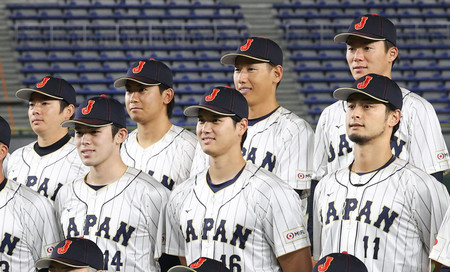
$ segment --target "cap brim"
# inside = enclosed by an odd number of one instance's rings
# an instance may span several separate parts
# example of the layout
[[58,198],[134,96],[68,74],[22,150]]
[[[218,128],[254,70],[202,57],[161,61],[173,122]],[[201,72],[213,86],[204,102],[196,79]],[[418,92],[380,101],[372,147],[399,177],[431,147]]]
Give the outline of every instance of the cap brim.
[[195,270],[185,266],[182,266],[178,265],[180,266],[175,266],[169,269],[168,272],[195,272]]
[[269,63],[270,61],[269,60],[257,58],[255,57],[240,53],[230,53],[221,57],[220,62],[223,64],[231,65],[235,65],[235,61],[238,56],[239,58],[239,56],[248,58],[253,59],[258,61],[263,62]]
[[37,90],[28,88],[24,88],[22,89],[18,89],[20,90],[16,91],[16,97],[23,100],[29,101],[32,94],[35,93],[39,93],[46,96],[59,100],[63,100],[63,98],[47,94],[47,93]]
[[55,262],[66,265],[70,267],[77,268],[87,268],[90,266],[88,265],[79,263],[75,263],[74,261],[61,258],[56,259],[54,258],[43,258],[41,259],[37,260],[35,264],[38,269],[42,269],[49,268],[51,262]]
[[372,95],[358,89],[352,88],[337,88],[333,93],[333,97],[340,100],[347,101],[348,97],[353,94],[356,93],[360,93],[365,95],[371,98],[384,103],[389,103],[389,101],[378,98]]
[[154,81],[152,82],[146,82],[141,78],[135,77],[137,78],[129,77],[124,77],[117,79],[114,83],[114,87],[118,88],[123,87],[125,86],[127,81],[133,81],[143,85],[153,86],[162,84],[159,82]]
[[61,124],[62,127],[69,127],[73,128],[78,124],[79,124],[91,127],[102,127],[107,126],[113,124],[113,122],[106,122],[102,120],[92,119],[76,119],[72,120],[69,120],[65,121],[62,123]]
[[377,41],[381,41],[386,40],[386,38],[374,37],[367,34],[359,33],[339,33],[341,34],[337,34],[334,38],[334,41],[337,43],[346,43],[349,36],[355,36],[360,37],[366,39]]
[[202,105],[194,105],[186,108],[184,111],[185,116],[192,117],[197,117],[198,115],[199,110],[202,109],[212,112],[219,115],[228,116],[233,116],[237,115],[235,113],[223,112],[224,110],[220,108]]

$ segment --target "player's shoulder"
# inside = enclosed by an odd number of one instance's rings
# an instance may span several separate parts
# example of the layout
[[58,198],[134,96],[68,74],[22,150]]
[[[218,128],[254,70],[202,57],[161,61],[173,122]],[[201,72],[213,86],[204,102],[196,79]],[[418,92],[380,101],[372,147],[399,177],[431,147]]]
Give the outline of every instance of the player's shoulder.
[[422,184],[429,185],[434,187],[442,183],[436,180],[433,176],[425,172],[421,169],[402,159],[396,158],[392,165],[394,167],[400,172],[400,175],[405,182],[416,184]]
[[323,190],[321,189],[325,188],[344,183],[347,179],[344,177],[348,177],[349,170],[348,166],[346,166],[339,169],[333,171],[327,174],[323,177],[320,180],[317,185],[315,190],[318,191]]
[[292,133],[296,131],[301,132],[306,131],[313,132],[311,125],[304,119],[300,117],[291,111],[285,108],[280,106],[272,115],[268,117],[269,123],[275,125],[276,129],[282,133]]
[[10,158],[13,159],[17,158],[18,157],[22,157],[24,153],[25,154],[26,154],[30,152],[34,152],[34,148],[33,148],[37,141],[33,141],[33,142],[27,144],[23,146],[18,148],[13,152],[11,154]]
[[185,144],[187,142],[195,146],[195,145],[197,142],[197,138],[195,134],[184,128],[179,126],[173,125],[172,126],[170,130],[172,136],[174,140],[181,144]]
[[424,110],[428,111],[433,110],[434,112],[434,109],[431,103],[421,96],[402,87],[401,89],[403,97],[403,105],[402,110],[403,112],[407,112],[411,110]]
[[266,169],[260,166],[254,164],[248,161],[247,160],[243,173],[243,178],[248,181],[249,185],[251,185],[251,189],[256,191],[267,192],[288,190],[292,190],[291,186],[287,185],[289,184],[278,177],[278,176]]
[[[50,200],[24,185],[16,182],[12,180],[8,180],[6,188],[4,188],[9,190],[9,192],[13,194],[13,198],[11,200],[13,201],[15,206],[20,208],[39,213],[54,209],[50,201]],[[30,214],[30,212],[27,213]]]

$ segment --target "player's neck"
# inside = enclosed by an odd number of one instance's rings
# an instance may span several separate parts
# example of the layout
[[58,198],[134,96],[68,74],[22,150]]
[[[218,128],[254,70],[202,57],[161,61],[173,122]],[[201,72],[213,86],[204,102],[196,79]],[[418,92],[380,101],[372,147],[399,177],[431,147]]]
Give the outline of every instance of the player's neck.
[[85,178],[85,182],[91,185],[108,185],[113,183],[122,177],[128,168],[122,161],[120,158],[116,158],[115,163],[103,163],[99,165],[95,166],[91,166],[89,172]]
[[68,131],[68,129],[66,128],[61,128],[56,131],[40,133],[38,136],[37,142],[40,147],[46,147],[51,145],[55,143],[67,135]]
[[267,99],[269,100],[264,103],[263,103],[256,105],[249,106],[249,119],[254,119],[259,118],[266,115],[275,110],[279,106],[276,100],[277,99]]
[[137,124],[137,140],[139,144],[142,148],[146,148],[152,145],[157,142],[166,135],[172,126],[168,118],[164,118],[166,119],[157,120],[143,124]]
[[388,162],[392,157],[392,153],[389,145],[385,143],[378,143],[380,144],[360,145],[355,145],[355,152],[354,154],[355,158],[352,167],[351,171],[360,173],[373,171],[380,168]]
[[211,180],[212,184],[221,184],[235,177],[238,172],[244,167],[246,163],[242,156],[242,153],[239,151],[238,155],[210,157],[210,166],[208,170]]

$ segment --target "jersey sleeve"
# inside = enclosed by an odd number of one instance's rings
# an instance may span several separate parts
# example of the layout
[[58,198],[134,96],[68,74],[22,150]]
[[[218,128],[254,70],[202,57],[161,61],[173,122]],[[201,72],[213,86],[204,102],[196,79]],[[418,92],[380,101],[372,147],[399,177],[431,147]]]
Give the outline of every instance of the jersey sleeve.
[[[292,123],[288,126],[282,129],[282,133],[283,137],[281,138],[283,149],[279,152],[278,156],[279,163],[274,173],[283,180],[288,182],[291,187],[299,190],[309,190],[313,171],[313,163],[311,159],[313,157],[314,145],[314,133],[308,122],[301,120]],[[307,197],[309,192],[307,191],[302,196],[302,198]]]
[[408,159],[412,164],[430,174],[437,172],[444,171],[450,168],[450,157],[448,151],[441,129],[440,122],[432,105],[427,101],[419,98],[417,105],[411,109],[411,114],[409,122],[409,127],[411,140],[410,147],[410,158]]
[[168,199],[168,190],[164,187],[163,189],[162,187],[157,190],[152,190],[152,192],[148,194],[147,201],[147,208],[149,219],[149,232],[150,237],[154,239],[155,242],[154,247],[154,259],[160,258],[165,249],[164,250],[165,244],[165,215],[166,207]]
[[165,217],[166,219],[166,236],[165,253],[176,256],[185,256],[185,247],[184,238],[180,227],[179,208],[176,202],[173,197],[173,192],[167,205]]
[[266,238],[272,246],[275,254],[276,258],[289,253],[310,246],[305,220],[302,215],[301,201],[297,193],[285,184],[278,184],[274,183],[271,192],[262,192],[255,206],[258,213],[261,219]]
[[438,262],[447,266],[450,266],[450,207],[449,207],[446,214],[437,236],[433,247],[429,258]]
[[329,138],[327,135],[327,123],[329,112],[329,107],[326,107],[320,116],[316,128],[314,140],[314,146],[313,165],[314,175],[313,179],[319,180],[327,174],[327,154],[328,144],[327,139]]
[[436,236],[441,225],[447,209],[450,204],[450,198],[445,186],[430,176],[422,172],[417,172],[412,174],[411,178],[419,179],[419,181],[415,183],[413,190],[412,211],[423,242],[425,247],[429,253],[433,246]]
[[322,227],[320,199],[322,192],[322,184],[324,183],[319,182],[314,193],[314,197],[313,202],[314,200],[312,216],[313,216],[313,229],[314,227],[313,236],[313,256],[314,260],[319,260],[321,255],[322,247],[321,239],[322,233]]

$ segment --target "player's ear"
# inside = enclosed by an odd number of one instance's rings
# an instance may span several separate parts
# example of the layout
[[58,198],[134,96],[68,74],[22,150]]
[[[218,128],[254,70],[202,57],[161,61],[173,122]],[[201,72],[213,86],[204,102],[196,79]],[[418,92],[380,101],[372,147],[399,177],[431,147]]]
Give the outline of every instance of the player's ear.
[[401,111],[400,109],[396,109],[390,113],[389,124],[392,128],[393,127],[399,123],[401,116]]
[[245,135],[243,134],[247,131],[248,125],[248,119],[244,118],[240,120],[236,125],[237,129],[239,130],[239,134],[240,136]]
[[273,82],[274,84],[278,84],[281,80],[283,75],[283,67],[280,65],[276,65],[278,66],[273,67],[272,72],[274,75]]
[[164,103],[167,105],[168,104],[173,100],[174,96],[174,92],[173,88],[168,88],[164,90],[162,94]]
[[[6,156],[7,155],[9,150],[8,146],[2,143],[0,143],[0,161],[4,162],[3,161],[3,160]],[[0,170],[1,172],[1,168]]]
[[389,61],[390,63],[394,62],[395,59],[397,59],[399,52],[397,47],[395,46],[392,47],[388,49]]
[[69,120],[73,115],[75,111],[75,106],[73,104],[69,104],[66,108],[65,106],[63,113],[64,112],[66,120]]
[[128,130],[125,128],[120,128],[114,137],[115,141],[119,144],[123,143],[126,139],[128,134]]

